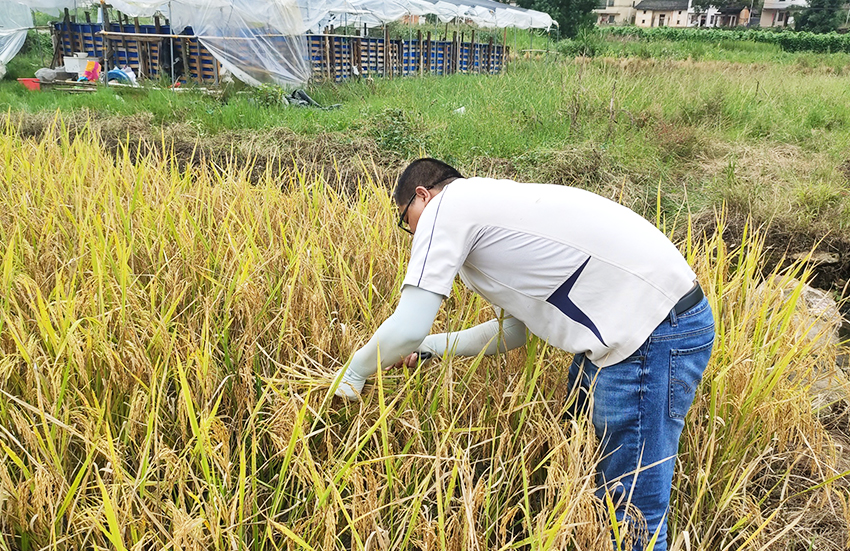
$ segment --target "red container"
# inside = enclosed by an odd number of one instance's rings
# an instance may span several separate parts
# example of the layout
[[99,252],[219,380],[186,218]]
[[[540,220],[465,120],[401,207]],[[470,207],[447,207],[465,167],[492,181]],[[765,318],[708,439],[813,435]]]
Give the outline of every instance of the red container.
[[38,78],[18,78],[17,80],[22,84],[29,90],[40,90],[40,82]]

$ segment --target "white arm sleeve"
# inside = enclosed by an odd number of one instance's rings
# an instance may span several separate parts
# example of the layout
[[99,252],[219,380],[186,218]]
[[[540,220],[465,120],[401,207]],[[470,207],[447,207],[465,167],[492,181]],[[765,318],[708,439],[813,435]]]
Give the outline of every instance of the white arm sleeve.
[[436,356],[442,356],[448,351],[450,355],[469,356],[476,356],[483,351],[485,355],[491,355],[513,349],[523,345],[526,341],[526,326],[520,321],[510,316],[503,319],[500,332],[500,324],[497,318],[462,331],[430,335],[420,344],[419,351],[429,351]]
[[430,330],[443,299],[442,295],[413,286],[404,285],[399,303],[394,313],[385,320],[369,341],[354,354],[336,390],[336,395],[356,400],[364,385],[367,377],[375,373],[378,368],[378,357],[380,348],[380,367],[385,368],[397,362],[416,350]]

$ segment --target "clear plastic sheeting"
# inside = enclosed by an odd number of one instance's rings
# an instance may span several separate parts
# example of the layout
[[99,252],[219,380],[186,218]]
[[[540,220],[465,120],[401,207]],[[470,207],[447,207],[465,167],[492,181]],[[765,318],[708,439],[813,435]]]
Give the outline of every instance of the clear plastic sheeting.
[[[311,70],[305,33],[320,32],[327,26],[364,25],[371,27],[414,16],[433,15],[445,23],[454,19],[469,20],[483,27],[550,28],[555,23],[547,13],[512,6],[491,0],[159,0],[110,0],[110,6],[132,17],[150,17],[158,13],[170,18],[172,32],[179,32],[189,25],[207,50],[234,76],[251,85],[271,83],[287,86],[301,85],[311,77]],[[29,19],[24,28],[33,26],[30,9],[58,15],[66,8],[88,8],[101,5],[98,0],[0,0],[0,19],[8,12],[25,10]],[[0,34],[0,52],[12,59],[24,40],[19,34]]]
[[[172,28],[176,33],[189,26],[204,46],[232,75],[250,85],[257,86],[264,83],[292,86],[304,85],[311,75],[305,34],[307,30],[296,0],[144,0],[110,0],[109,6],[131,17],[150,17],[158,13],[170,19]],[[81,0],[21,0],[17,1],[0,0],[0,5],[24,6],[29,14],[29,8],[56,15],[66,8],[84,8],[101,5],[99,1]],[[28,26],[32,26],[31,15]]]
[[0,2],[1,9],[0,10],[0,33],[6,34],[22,30],[26,30],[33,27],[33,18],[30,8],[22,4],[14,2],[7,4]]
[[311,68],[308,62],[306,38],[300,11],[293,0],[239,0],[235,1],[209,0],[199,9],[196,0],[193,4],[176,2],[172,5],[174,29],[189,23],[204,46],[235,76],[247,84],[257,86],[263,83],[286,85],[299,85],[307,82],[311,75]]
[[[96,4],[100,5],[99,0],[68,0],[12,0],[11,4],[20,4],[25,6],[30,9],[51,15],[60,15],[66,8],[72,10],[76,8],[87,9]],[[0,0],[0,5],[9,4],[9,0]]]
[[308,60],[306,39],[303,35],[306,31],[300,10],[294,0],[173,0],[167,3],[160,0],[112,0],[111,5],[116,9],[132,16],[150,16],[157,12],[169,17],[172,29],[178,33],[188,25],[208,51],[235,77],[249,85],[272,84],[295,86],[305,84],[312,74]]
[[10,5],[3,5],[0,11],[0,67],[0,72],[5,73],[5,66],[18,52],[21,48],[26,38],[27,30],[33,26],[33,21],[32,14],[29,8],[21,4],[13,3]]
[[170,6],[170,15],[173,29],[178,30],[190,25],[206,49],[228,70],[237,78],[250,85],[275,84],[286,86],[304,85],[311,76],[311,68],[308,62],[307,45],[304,26],[300,11],[293,0],[174,0]]
[[391,0],[387,1],[369,0],[297,0],[303,16],[305,27],[315,32],[321,32],[325,26],[360,25],[375,26],[401,19],[407,16],[426,15],[435,15],[440,21],[447,23],[456,18],[469,20],[483,27],[496,27],[539,28],[548,29],[557,24],[547,13],[529,10],[490,0]]
[[0,28],[0,64],[5,65],[16,55],[23,45],[25,41],[27,32],[26,30],[9,31],[5,31]]

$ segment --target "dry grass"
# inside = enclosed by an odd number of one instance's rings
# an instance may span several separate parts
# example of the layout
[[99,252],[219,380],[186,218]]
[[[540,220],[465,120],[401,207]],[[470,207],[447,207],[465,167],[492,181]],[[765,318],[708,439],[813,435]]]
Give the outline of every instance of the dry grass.
[[[363,167],[356,195],[341,193],[321,175],[295,166],[282,181],[269,168],[255,186],[243,165],[180,167],[171,156],[109,157],[96,136],[25,139],[8,127],[0,136],[0,238],[4,244],[0,265],[0,549],[486,549],[606,549],[612,517],[592,493],[597,444],[585,419],[566,422],[568,355],[534,342],[527,350],[495,358],[445,361],[425,371],[382,374],[373,381],[360,405],[340,405],[328,396],[329,377],[395,307],[409,243],[395,227],[395,212],[384,183]],[[804,549],[828,527],[843,536],[817,541],[817,549],[843,549],[848,526],[847,492],[833,441],[812,410],[809,387],[819,377],[834,376],[835,346],[814,348],[821,335],[801,336],[796,293],[785,303],[777,276],[760,276],[761,242],[747,236],[740,249],[728,250],[717,236],[690,238],[682,245],[700,275],[718,318],[717,348],[686,431],[670,527],[680,549]],[[487,304],[457,288],[438,319],[439,328],[460,328],[486,315]],[[788,273],[805,280],[807,273],[797,264]]]
[[356,182],[362,172],[364,160],[379,178],[384,179],[399,166],[400,160],[382,151],[372,137],[354,133],[326,132],[311,135],[296,132],[285,126],[277,126],[260,132],[255,129],[220,129],[214,132],[196,120],[183,121],[175,114],[175,121],[167,124],[157,124],[152,113],[143,111],[125,116],[99,114],[85,108],[78,111],[62,112],[61,125],[56,124],[56,114],[49,112],[28,113],[12,112],[0,114],[0,126],[11,126],[19,136],[40,141],[44,139],[61,140],[65,132],[72,139],[81,134],[85,141],[91,131],[100,136],[105,148],[114,155],[122,155],[127,148],[132,158],[154,152],[156,156],[170,155],[181,167],[214,164],[221,168],[231,163],[246,169],[245,176],[253,183],[259,183],[267,169],[273,173],[284,173],[288,180],[298,175],[293,172],[324,173],[329,178],[336,178],[342,188]]
[[796,231],[823,235],[831,231],[843,235],[845,228],[835,224],[842,222],[843,198],[848,195],[846,175],[824,155],[808,153],[798,146],[786,144],[779,146],[757,146],[741,145],[727,148],[722,154],[701,160],[700,166],[704,173],[714,179],[713,190],[719,200],[723,200],[744,212],[750,212],[760,220],[779,222]]

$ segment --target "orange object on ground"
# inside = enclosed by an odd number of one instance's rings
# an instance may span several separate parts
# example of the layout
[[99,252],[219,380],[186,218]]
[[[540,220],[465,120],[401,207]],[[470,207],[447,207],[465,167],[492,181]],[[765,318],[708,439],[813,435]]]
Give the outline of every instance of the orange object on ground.
[[40,82],[38,78],[18,78],[17,80],[22,84],[29,90],[40,90]]

